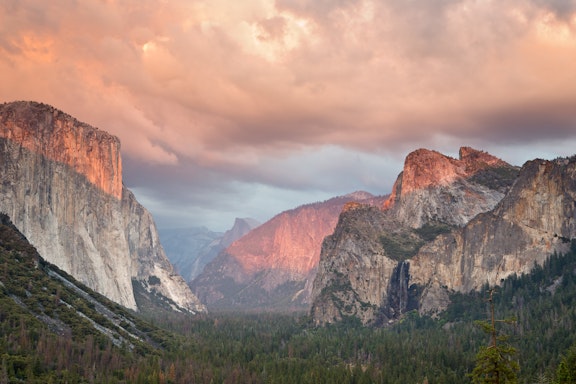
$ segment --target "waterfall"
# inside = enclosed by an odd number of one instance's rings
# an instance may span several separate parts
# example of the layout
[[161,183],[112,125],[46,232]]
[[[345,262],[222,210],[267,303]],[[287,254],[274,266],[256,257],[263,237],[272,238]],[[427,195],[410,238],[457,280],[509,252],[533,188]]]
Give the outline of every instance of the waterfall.
[[397,317],[403,313],[405,313],[409,306],[409,261],[401,261],[394,269],[390,280],[388,292],[388,306],[390,317]]

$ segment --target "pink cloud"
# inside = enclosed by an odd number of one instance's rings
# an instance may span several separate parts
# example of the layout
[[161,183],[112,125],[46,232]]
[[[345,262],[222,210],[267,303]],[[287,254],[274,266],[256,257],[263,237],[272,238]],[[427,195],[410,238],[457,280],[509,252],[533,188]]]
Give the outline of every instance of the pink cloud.
[[[518,97],[544,101],[561,96],[573,101],[575,88],[567,86],[574,76],[569,64],[575,53],[574,14],[560,16],[536,4],[520,1],[504,4],[467,2],[431,4],[417,7],[404,2],[372,2],[367,0],[331,2],[282,1],[277,3],[261,1],[235,7],[231,17],[223,11],[224,3],[201,3],[167,2],[155,9],[139,2],[98,2],[42,4],[32,1],[4,5],[3,14],[14,14],[2,30],[3,76],[23,80],[1,94],[8,100],[15,93],[44,97],[70,111],[87,109],[78,104],[114,99],[116,113],[131,115],[117,118],[133,122],[111,128],[120,136],[133,135],[135,130],[182,155],[191,156],[180,144],[183,137],[190,134],[194,151],[243,147],[251,149],[262,147],[330,143],[362,147],[385,146],[390,141],[427,135],[426,122],[439,129],[456,125],[466,130],[464,117],[517,105]],[[110,110],[88,115],[96,125],[109,124]],[[154,113],[159,102],[178,115]],[[168,127],[179,133],[173,136],[160,133]],[[138,155],[137,146],[126,148]],[[142,115],[135,119],[134,109]]]
[[437,145],[440,137],[446,143],[531,143],[552,138],[574,139],[576,92],[573,65],[576,54],[576,14],[571,2],[515,0],[506,2],[448,1],[407,2],[402,0],[375,1],[369,0],[252,0],[240,2],[172,0],[160,2],[122,1],[57,1],[20,0],[0,3],[0,98],[4,100],[31,99],[49,103],[86,122],[119,136],[125,155],[145,164],[180,166],[192,163],[211,172],[242,171],[253,180],[269,181],[267,167],[258,168],[272,159],[288,159],[327,145],[370,153],[403,153],[417,146]]

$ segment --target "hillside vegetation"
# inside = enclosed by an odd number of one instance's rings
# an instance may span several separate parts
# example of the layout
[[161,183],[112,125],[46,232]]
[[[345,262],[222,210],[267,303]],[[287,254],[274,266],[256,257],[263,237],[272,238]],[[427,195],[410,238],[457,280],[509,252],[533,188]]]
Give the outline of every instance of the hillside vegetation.
[[86,287],[64,272],[43,260],[25,238],[12,224],[5,214],[0,215],[0,383],[13,382],[41,383],[54,382],[121,382],[130,378],[130,374],[144,357],[159,356],[160,350],[169,344],[173,338],[171,334],[147,323],[125,309]]
[[[5,216],[0,215],[0,383],[316,383],[469,383],[476,352],[490,341],[473,322],[488,317],[487,287],[478,293],[453,296],[453,304],[436,320],[410,312],[398,324],[383,328],[362,327],[355,318],[327,327],[314,327],[307,315],[255,314],[240,315],[220,313],[195,317],[150,309],[137,315],[101,297],[42,259]],[[519,383],[569,383],[576,368],[575,335],[576,321],[576,242],[566,255],[552,255],[544,266],[535,266],[531,274],[509,277],[495,293],[496,318],[517,318],[517,324],[503,329],[518,352]]]

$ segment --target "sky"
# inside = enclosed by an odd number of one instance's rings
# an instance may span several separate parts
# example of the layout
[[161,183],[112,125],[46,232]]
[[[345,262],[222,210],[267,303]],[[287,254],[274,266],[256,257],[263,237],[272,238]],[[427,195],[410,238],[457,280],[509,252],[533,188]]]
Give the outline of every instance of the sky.
[[31,100],[47,103],[89,124],[121,138],[124,183],[151,212],[160,228],[205,226],[218,232],[231,228],[235,217],[252,217],[262,222],[287,209],[360,190],[379,195],[389,193],[408,153],[419,148],[432,149],[456,157],[460,146],[473,146],[518,166],[535,157],[550,159],[576,154],[576,0],[185,0],[0,0],[0,101]]

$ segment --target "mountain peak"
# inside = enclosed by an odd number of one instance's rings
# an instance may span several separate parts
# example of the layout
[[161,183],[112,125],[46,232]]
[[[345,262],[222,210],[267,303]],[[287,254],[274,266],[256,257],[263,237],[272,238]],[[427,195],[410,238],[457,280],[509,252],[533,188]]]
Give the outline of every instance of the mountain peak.
[[458,179],[467,179],[482,170],[489,168],[511,166],[502,160],[483,151],[477,150],[470,147],[461,147],[459,151],[459,160],[433,150],[425,149],[418,149],[407,155],[402,172],[395,183],[390,197],[384,204],[384,208],[390,208],[398,198],[408,195],[413,192],[431,187],[447,185]]
[[225,248],[231,245],[235,241],[239,239],[249,232],[253,229],[259,226],[261,223],[255,219],[251,218],[235,218],[235,221],[233,227],[224,233],[221,241],[221,245]]
[[148,299],[155,298],[177,311],[199,312],[204,310],[183,279],[175,273],[160,244],[152,216],[122,184],[120,145],[119,138],[80,122],[71,116],[48,105],[34,102],[20,101],[0,105],[0,211],[6,212],[17,227],[30,241],[43,257],[88,286],[127,308],[137,310],[142,307],[136,301],[136,286],[144,288]]
[[435,151],[424,149],[419,149],[411,153],[406,157],[402,175],[401,195],[409,194],[412,191],[436,185],[447,184],[462,174],[463,168],[459,161]]
[[293,209],[282,212],[243,236],[218,255],[191,284],[194,291],[209,307],[224,309],[268,309],[289,308],[301,310],[309,301],[312,285],[319,259],[323,240],[334,230],[341,212],[347,202],[356,201],[380,206],[383,201],[365,192],[355,192],[348,195],[335,197],[325,201],[302,205]]

